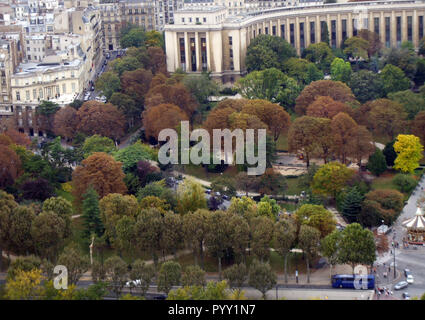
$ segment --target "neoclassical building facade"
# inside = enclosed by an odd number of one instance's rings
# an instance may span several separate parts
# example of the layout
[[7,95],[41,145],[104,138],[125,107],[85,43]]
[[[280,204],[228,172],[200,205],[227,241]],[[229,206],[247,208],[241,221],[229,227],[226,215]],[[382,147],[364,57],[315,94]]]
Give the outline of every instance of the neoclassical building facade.
[[424,20],[425,14],[425,0],[397,0],[395,1],[384,1],[356,2],[316,5],[305,7],[293,7],[279,8],[236,16],[228,16],[225,7],[192,7],[176,12],[174,24],[165,26],[165,39],[168,71],[172,73],[179,68],[192,73],[199,73],[203,71],[210,71],[213,77],[225,83],[234,81],[246,73],[245,62],[246,51],[250,41],[260,34],[267,34],[283,38],[296,48],[298,54],[312,43],[320,42],[322,28],[328,27],[331,47],[340,47],[344,40],[355,35],[362,29],[367,29],[378,34],[382,43],[386,47],[399,47],[403,41],[411,41],[416,48],[424,36],[425,28]]

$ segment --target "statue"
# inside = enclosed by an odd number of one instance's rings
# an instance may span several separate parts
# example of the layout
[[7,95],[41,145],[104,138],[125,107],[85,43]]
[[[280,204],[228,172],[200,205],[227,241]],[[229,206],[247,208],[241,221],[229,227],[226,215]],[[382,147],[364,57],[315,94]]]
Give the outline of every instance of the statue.
[[90,262],[92,266],[93,263],[93,257],[92,257],[94,242],[94,235],[92,238],[92,241],[89,247],[90,249]]

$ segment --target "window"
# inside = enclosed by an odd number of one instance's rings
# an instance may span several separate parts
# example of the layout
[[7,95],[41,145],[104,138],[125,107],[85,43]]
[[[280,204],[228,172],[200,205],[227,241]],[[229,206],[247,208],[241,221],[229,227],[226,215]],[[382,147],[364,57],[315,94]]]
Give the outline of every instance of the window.
[[66,84],[62,84],[62,93],[65,94],[66,92]]
[[30,100],[30,91],[28,90],[26,90],[26,99],[27,101]]
[[233,37],[229,36],[229,45],[232,46],[232,38]]
[[18,91],[16,91],[16,100],[19,101],[20,101],[20,92]]
[[72,92],[75,92],[76,90],[76,88],[75,83],[73,83],[71,84],[72,88]]
[[35,89],[33,89],[33,100],[36,100],[37,98],[37,90]]
[[204,16],[203,18],[203,22],[206,23],[207,21],[207,20]]
[[39,99],[43,99],[43,89],[40,88],[39,91]]

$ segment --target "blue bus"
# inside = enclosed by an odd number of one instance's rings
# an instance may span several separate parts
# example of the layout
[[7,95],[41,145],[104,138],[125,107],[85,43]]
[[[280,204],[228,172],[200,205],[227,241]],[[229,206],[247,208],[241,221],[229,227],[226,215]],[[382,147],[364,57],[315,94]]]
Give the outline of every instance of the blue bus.
[[[344,288],[355,289],[354,282],[356,276],[361,278],[357,281],[359,281],[359,287],[363,289],[363,285],[362,283],[364,280],[362,276],[359,276],[351,274],[338,274],[332,276],[332,287],[335,288]],[[375,276],[373,275],[367,275],[367,288],[370,289],[374,289],[375,287]]]

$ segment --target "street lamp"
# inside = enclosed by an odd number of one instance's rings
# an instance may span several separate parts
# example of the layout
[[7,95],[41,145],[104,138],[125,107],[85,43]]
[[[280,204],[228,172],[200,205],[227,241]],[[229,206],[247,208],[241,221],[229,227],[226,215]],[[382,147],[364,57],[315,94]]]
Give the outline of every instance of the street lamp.
[[395,246],[394,237],[392,242],[393,252],[393,256],[394,272],[394,280],[396,277],[396,269],[395,254],[395,248],[396,250]]

